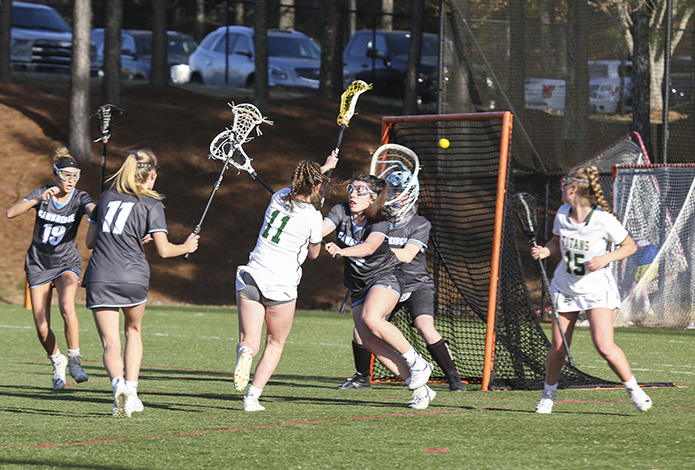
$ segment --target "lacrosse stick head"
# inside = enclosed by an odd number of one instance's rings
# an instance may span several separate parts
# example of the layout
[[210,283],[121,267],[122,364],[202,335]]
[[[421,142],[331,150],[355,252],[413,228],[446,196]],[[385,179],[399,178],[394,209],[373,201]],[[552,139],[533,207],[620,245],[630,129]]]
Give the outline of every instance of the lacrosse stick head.
[[513,195],[511,208],[519,220],[524,234],[527,238],[535,244],[537,225],[536,209],[537,205],[536,198],[530,194],[525,192],[520,192]]
[[232,108],[234,116],[233,124],[230,130],[232,134],[232,138],[236,147],[248,142],[254,138],[249,136],[250,132],[255,129],[258,136],[262,135],[260,124],[265,123],[270,125],[274,124],[263,116],[255,105],[248,103],[244,103],[237,105],[232,103],[228,105]]
[[420,186],[417,176],[419,172],[419,157],[410,149],[398,144],[385,144],[378,148],[371,157],[370,174],[386,180],[387,186],[387,192],[385,208],[389,214],[397,221],[415,213]]
[[124,109],[112,104],[106,104],[99,107],[96,113],[91,116],[97,118],[101,137],[94,142],[102,141],[105,142],[109,141],[112,125],[112,118],[116,115],[123,113]]
[[337,119],[338,126],[348,126],[350,120],[354,114],[356,105],[359,95],[372,88],[372,85],[361,80],[357,80],[352,82],[350,86],[345,90],[341,96],[341,100],[340,113]]

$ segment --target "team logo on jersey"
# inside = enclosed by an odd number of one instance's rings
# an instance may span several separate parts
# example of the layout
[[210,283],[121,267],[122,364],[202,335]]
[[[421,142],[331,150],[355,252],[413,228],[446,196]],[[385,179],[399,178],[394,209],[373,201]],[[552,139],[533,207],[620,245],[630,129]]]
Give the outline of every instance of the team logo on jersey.
[[38,210],[38,217],[45,221],[58,223],[59,224],[66,224],[71,223],[75,221],[75,213],[68,216],[61,215],[49,212],[42,210]]

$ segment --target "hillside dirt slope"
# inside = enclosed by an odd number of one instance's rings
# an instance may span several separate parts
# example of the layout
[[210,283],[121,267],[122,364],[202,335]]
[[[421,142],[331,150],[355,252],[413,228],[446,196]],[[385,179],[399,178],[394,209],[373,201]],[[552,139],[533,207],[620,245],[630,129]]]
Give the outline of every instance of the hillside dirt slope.
[[[170,240],[179,244],[196,227],[223,163],[207,159],[208,147],[213,137],[232,124],[232,114],[227,102],[252,102],[247,91],[233,92],[192,87],[153,88],[147,85],[128,86],[125,91],[125,113],[115,118],[111,138],[107,147],[107,174],[114,173],[129,151],[148,147],[158,155],[162,168],[156,189],[166,195],[165,203]],[[200,249],[187,261],[180,258],[162,260],[149,245],[147,251],[152,270],[150,302],[168,304],[234,305],[235,301],[235,267],[246,262],[256,240],[270,193],[247,174],[228,169],[202,226]],[[40,185],[51,183],[51,157],[53,149],[67,144],[69,98],[65,84],[0,84],[0,157],[3,163],[0,175],[0,206],[5,210]],[[275,190],[289,184],[294,164],[303,159],[312,159],[322,163],[335,145],[339,129],[336,123],[340,100],[285,94],[271,97],[271,110],[267,116],[275,125],[262,125],[263,134],[244,146],[258,174]],[[333,176],[333,182],[344,181],[355,170],[367,171],[370,154],[379,146],[382,115],[400,114],[398,108],[362,98],[342,142],[339,166]],[[21,303],[24,297],[24,259],[33,228],[34,211],[13,219],[1,218],[0,231],[4,269],[0,275],[0,302]],[[298,300],[299,308],[338,308],[343,299],[342,262],[331,259],[325,252],[316,260],[306,262]],[[102,143],[93,143],[92,164],[83,165],[83,176],[78,185],[97,200],[101,166]],[[83,220],[78,241],[85,268],[90,254],[84,244],[87,221]],[[323,212],[346,196],[340,185],[328,200]],[[89,108],[95,112],[101,103],[99,87],[94,85]],[[89,133],[95,138],[99,136],[96,121],[92,120]],[[79,288],[77,304],[84,305],[84,289]]]

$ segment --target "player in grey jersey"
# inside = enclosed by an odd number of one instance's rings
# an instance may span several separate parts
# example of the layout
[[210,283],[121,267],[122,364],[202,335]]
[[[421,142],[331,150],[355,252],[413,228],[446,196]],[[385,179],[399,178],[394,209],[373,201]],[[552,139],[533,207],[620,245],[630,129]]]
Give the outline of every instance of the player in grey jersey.
[[[53,160],[53,172],[54,184],[40,186],[7,210],[7,217],[13,218],[32,209],[37,210],[32,241],[26,256],[25,267],[35,325],[39,340],[53,364],[53,390],[62,389],[66,383],[66,367],[77,382],[88,381],[88,376],[80,364],[79,333],[79,323],[75,308],[75,296],[79,281],[82,259],[76,245],[76,235],[83,215],[91,213],[94,205],[88,193],[75,188],[81,174],[78,165],[65,147],[56,149]],[[64,321],[68,358],[61,353],[50,325],[50,311],[53,285],[56,289],[59,297],[59,308]]]
[[[431,224],[426,218],[414,214],[417,207],[413,206],[412,211],[408,213],[397,222],[391,223],[388,235],[389,245],[402,265],[404,276],[404,292],[393,312],[397,312],[402,306],[406,307],[418,331],[425,341],[427,349],[445,374],[450,391],[465,391],[466,387],[462,381],[452,358],[448,343],[437,330],[434,323],[434,282],[428,273],[425,252],[429,238]],[[343,390],[372,388],[369,381],[371,362],[371,354],[362,344],[356,330],[355,332],[352,347],[357,372],[338,388]]]
[[[87,235],[87,245],[93,252],[85,273],[83,284],[87,292],[87,308],[91,309],[104,348],[103,362],[111,381],[114,397],[112,416],[117,418],[130,417],[132,413],[142,411],[144,407],[137,396],[137,386],[143,351],[141,328],[148,295],[150,269],[143,248],[143,241],[153,240],[159,255],[164,258],[179,256],[197,251],[199,235],[191,234],[182,245],[169,243],[163,205],[161,201],[164,197],[153,190],[158,175],[159,165],[154,154],[148,149],[130,153],[119,170],[111,179],[111,188],[103,193],[89,219],[90,225]],[[126,342],[125,353],[125,366],[120,354],[121,348],[119,325],[119,308],[124,312]]]
[[[390,191],[400,195],[386,205],[394,221],[389,225],[388,240],[391,249],[402,264],[404,275],[403,294],[392,314],[406,306],[416,328],[425,341],[429,352],[445,374],[451,391],[465,391],[466,388],[459,375],[449,349],[448,343],[436,329],[434,323],[434,283],[428,272],[425,253],[429,239],[431,224],[426,218],[416,215],[419,186],[418,182],[410,189],[403,191],[402,186],[405,181],[399,173],[398,178],[386,178]],[[371,354],[363,345],[357,330],[354,330],[352,346],[356,369],[356,373],[338,388],[345,390],[371,388],[370,380]]]
[[410,344],[397,327],[385,320],[396,305],[402,292],[402,272],[400,263],[388,245],[387,235],[389,226],[384,209],[386,194],[386,181],[374,176],[356,172],[347,188],[350,201],[333,206],[323,222],[323,237],[337,231],[337,243],[326,243],[326,249],[333,257],[340,255],[345,261],[344,285],[350,289],[355,327],[366,348],[377,356],[382,363],[397,376],[404,380],[414,392],[410,407],[417,409],[426,409],[436,394],[426,385],[433,368]]

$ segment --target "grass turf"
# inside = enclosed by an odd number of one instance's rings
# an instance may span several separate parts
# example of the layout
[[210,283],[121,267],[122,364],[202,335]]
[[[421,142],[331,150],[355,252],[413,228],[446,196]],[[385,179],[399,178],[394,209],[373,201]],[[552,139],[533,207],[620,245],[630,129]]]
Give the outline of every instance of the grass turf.
[[[335,388],[353,373],[350,316],[331,312],[299,311],[279,366],[260,399],[267,412],[244,413],[232,380],[237,336],[236,310],[229,308],[148,306],[143,327],[145,350],[139,388],[145,411],[122,421],[109,417],[113,399],[109,381],[101,362],[101,346],[89,310],[79,310],[83,364],[91,379],[79,385],[70,379],[64,391],[51,391],[51,367],[37,341],[29,311],[13,304],[0,307],[0,467],[4,469],[27,468],[151,469],[230,468],[458,468],[467,467],[499,469],[540,468],[664,469],[687,468],[695,463],[695,438],[692,431],[695,420],[695,331],[636,328],[616,330],[616,342],[623,347],[639,382],[675,382],[680,388],[647,388],[655,406],[646,413],[637,412],[624,390],[561,390],[552,415],[536,415],[533,411],[539,391],[482,392],[474,385],[465,393],[449,393],[446,384],[432,384],[438,396],[426,411],[411,410],[406,404],[412,395],[402,383],[376,384],[371,391],[340,391]],[[587,327],[577,329],[572,352],[578,367],[588,373],[613,380],[613,373],[593,349]],[[62,321],[54,305],[53,325],[62,353],[66,353]]]

